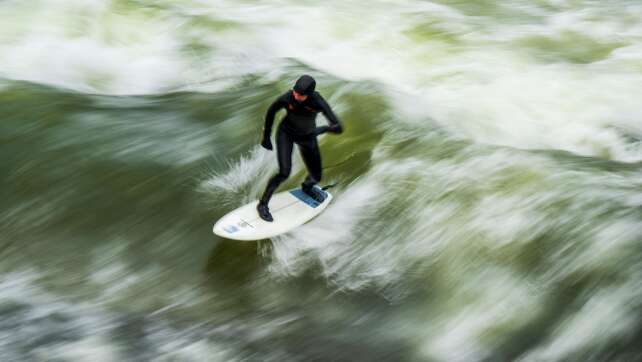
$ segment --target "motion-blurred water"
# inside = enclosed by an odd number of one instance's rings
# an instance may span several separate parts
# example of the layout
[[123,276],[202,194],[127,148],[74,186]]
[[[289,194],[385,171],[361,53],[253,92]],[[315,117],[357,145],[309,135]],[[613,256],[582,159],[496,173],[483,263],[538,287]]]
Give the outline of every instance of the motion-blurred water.
[[[0,361],[642,361],[642,3],[638,1],[539,0],[535,1],[414,0],[357,2],[263,1],[7,0],[0,3]],[[338,182],[333,203],[319,218],[287,235],[255,243],[226,241],[211,234],[212,223],[223,214],[259,196],[276,167],[275,154],[257,147],[264,114],[270,102],[304,72],[316,76],[319,89],[345,123],[346,133],[321,137],[325,183]],[[296,153],[294,172],[283,188],[297,186],[306,174]]]

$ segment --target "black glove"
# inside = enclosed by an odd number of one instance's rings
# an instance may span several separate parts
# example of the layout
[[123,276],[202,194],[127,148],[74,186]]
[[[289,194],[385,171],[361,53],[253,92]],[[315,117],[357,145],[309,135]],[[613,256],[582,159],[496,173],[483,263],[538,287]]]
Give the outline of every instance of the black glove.
[[328,132],[332,133],[339,134],[343,132],[343,130],[340,124],[333,124],[328,127]]
[[269,134],[264,134],[261,142],[261,146],[268,150],[273,150],[273,148]]

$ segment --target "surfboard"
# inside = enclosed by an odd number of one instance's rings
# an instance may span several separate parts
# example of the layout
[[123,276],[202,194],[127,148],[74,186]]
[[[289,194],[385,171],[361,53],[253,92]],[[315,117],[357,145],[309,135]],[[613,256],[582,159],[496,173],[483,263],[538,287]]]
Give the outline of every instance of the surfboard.
[[273,237],[287,232],[309,221],[322,212],[332,200],[332,195],[327,191],[315,186],[316,190],[324,196],[323,202],[318,202],[298,188],[274,194],[269,203],[269,208],[274,220],[270,222],[262,220],[258,215],[256,208],[258,201],[251,202],[230,212],[218,220],[213,227],[214,234],[228,239],[241,240],[258,240]]

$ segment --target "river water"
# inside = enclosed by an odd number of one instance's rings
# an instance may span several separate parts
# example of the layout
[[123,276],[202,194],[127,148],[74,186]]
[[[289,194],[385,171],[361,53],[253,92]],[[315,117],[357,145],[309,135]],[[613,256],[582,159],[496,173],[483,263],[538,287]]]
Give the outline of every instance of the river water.
[[[642,361],[642,3],[638,1],[528,0],[268,1],[5,0],[0,7],[0,361]],[[276,169],[275,154],[258,147],[266,107],[304,72],[316,76],[319,89],[345,124],[345,133],[320,137],[325,183],[338,182],[333,203],[315,220],[282,237],[256,242],[232,242],[211,234],[213,222],[232,209],[257,198]],[[297,186],[307,173],[296,152],[293,173],[282,189]]]

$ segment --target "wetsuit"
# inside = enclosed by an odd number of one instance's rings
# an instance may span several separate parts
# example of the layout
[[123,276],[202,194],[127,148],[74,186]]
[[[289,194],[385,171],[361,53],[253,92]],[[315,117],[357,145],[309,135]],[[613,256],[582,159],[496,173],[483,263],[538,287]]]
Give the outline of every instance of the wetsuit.
[[[309,192],[314,184],[318,183],[321,179],[322,175],[321,157],[316,137],[324,132],[342,133],[342,127],[340,121],[320,94],[312,90],[305,101],[299,102],[294,98],[293,91],[289,91],[278,97],[270,106],[265,117],[265,124],[262,144],[265,148],[272,149],[270,137],[275,115],[281,109],[286,109],[287,113],[282,119],[277,129],[276,136],[277,155],[279,166],[279,172],[270,179],[260,201],[261,204],[267,205],[272,195],[281,183],[287,179],[291,171],[291,157],[294,143],[298,145],[302,157],[308,171],[308,175],[302,185],[304,191]],[[320,127],[316,127],[316,115],[320,112],[324,114],[330,125]],[[306,88],[299,91],[295,85],[296,92],[305,92]]]

